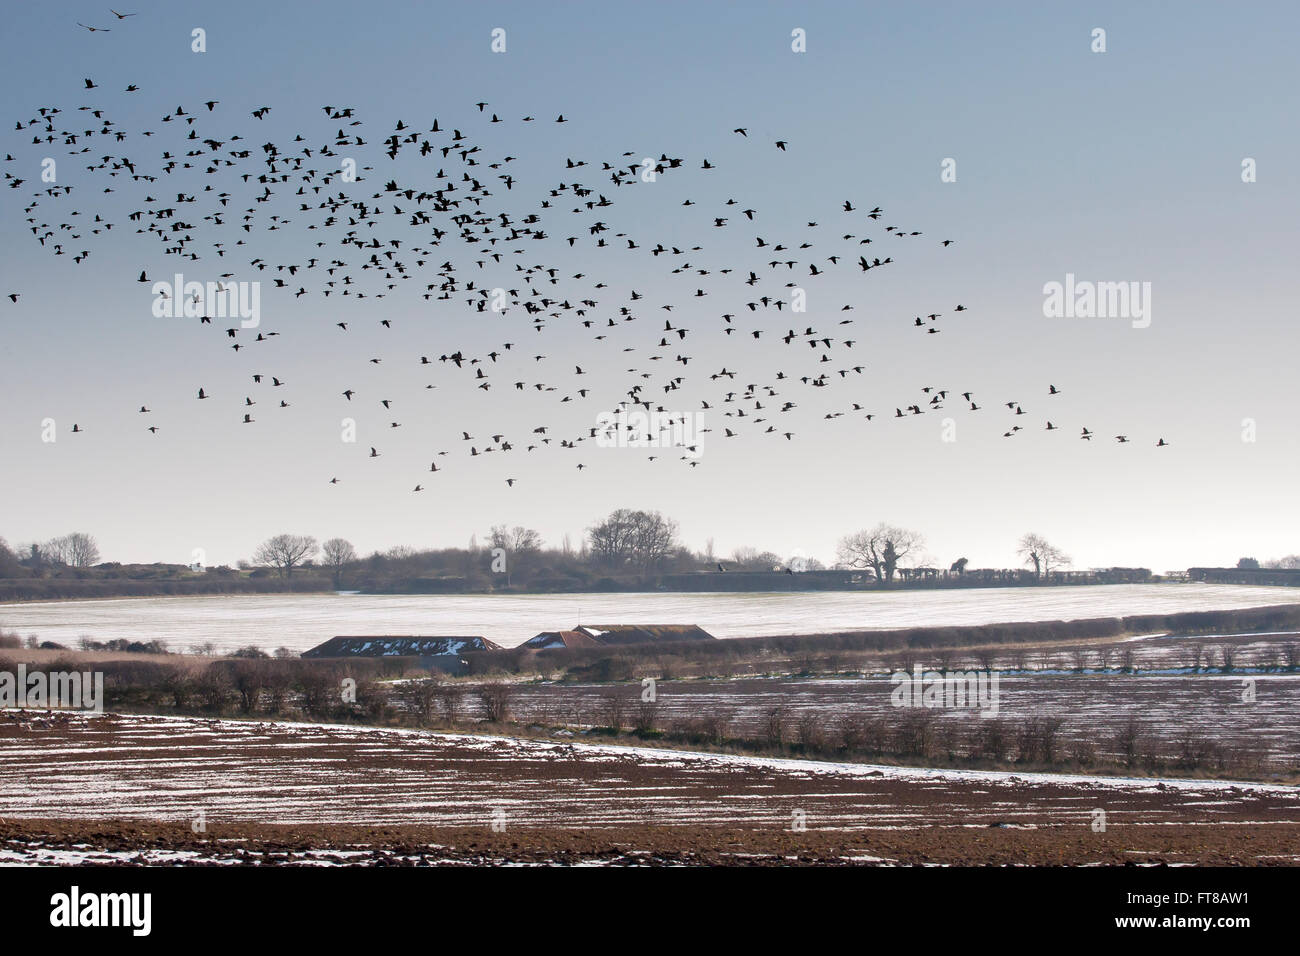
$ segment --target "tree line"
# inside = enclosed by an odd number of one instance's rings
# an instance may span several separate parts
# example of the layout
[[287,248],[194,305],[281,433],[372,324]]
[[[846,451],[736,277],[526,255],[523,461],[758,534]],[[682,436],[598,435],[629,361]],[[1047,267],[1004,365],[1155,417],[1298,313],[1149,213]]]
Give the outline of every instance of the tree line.
[[[311,535],[283,533],[266,538],[239,567],[192,568],[184,565],[103,563],[95,537],[82,531],[12,549],[0,537],[0,579],[128,579],[137,581],[178,580],[195,577],[198,572],[235,583],[241,580],[295,582],[294,591],[312,586],[369,590],[412,588],[441,589],[540,588],[566,590],[671,574],[707,572],[800,572],[828,570],[824,562],[798,552],[788,555],[744,545],[725,555],[716,552],[711,538],[701,551],[683,544],[678,523],[657,511],[619,508],[587,528],[575,547],[567,534],[558,545],[548,545],[538,531],[521,525],[491,527],[481,543],[475,535],[465,547],[419,549],[402,546],[361,555],[350,541],[338,536],[321,541]],[[852,571],[860,581],[884,586],[923,575],[964,576],[969,560],[962,556],[943,569],[931,567],[923,536],[916,531],[883,522],[840,538],[833,569]],[[1015,550],[1034,579],[1048,578],[1071,564],[1068,555],[1038,534],[1026,534]]]

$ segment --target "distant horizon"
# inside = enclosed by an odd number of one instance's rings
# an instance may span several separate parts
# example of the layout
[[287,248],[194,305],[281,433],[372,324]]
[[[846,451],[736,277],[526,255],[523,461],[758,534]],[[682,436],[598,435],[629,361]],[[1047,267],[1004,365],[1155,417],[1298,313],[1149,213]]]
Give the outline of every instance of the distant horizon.
[[[1195,561],[1158,567],[1150,562],[1122,563],[1112,561],[1083,563],[1073,559],[1059,570],[1078,571],[1113,568],[1146,568],[1154,574],[1181,573],[1191,568],[1235,568],[1242,558],[1254,558],[1264,570],[1273,562],[1281,562],[1297,557],[1296,553],[1263,555],[1244,550],[1235,557],[1217,562]],[[462,542],[423,543],[401,542],[378,547],[364,546],[345,536],[310,534],[320,544],[333,537],[343,537],[357,549],[357,561],[407,548],[418,552],[469,549],[471,540],[475,540],[478,550],[491,550],[487,540],[490,529],[486,528]],[[757,542],[749,541],[725,549],[714,540],[714,559],[728,565],[738,549],[752,548],[760,554],[770,553],[786,561],[800,557],[819,561],[828,569],[841,568],[835,549],[824,555],[799,552],[783,555]],[[910,561],[904,566],[946,568],[962,557],[968,558],[967,568],[1006,570],[1029,567],[1024,560],[1017,560],[1014,544],[1008,549],[1008,557],[1004,563],[977,561],[962,553],[950,558],[940,558],[926,551],[925,559],[918,563]],[[141,564],[192,565],[192,560],[158,557],[122,557],[115,554],[92,532],[86,531],[94,538],[101,551],[100,563]],[[270,535],[265,535],[233,559],[218,560],[209,555],[205,567],[266,567],[253,561],[253,553]],[[55,536],[47,536],[35,541],[14,541],[0,537],[22,559],[32,543],[42,545]],[[588,527],[569,533],[571,553],[578,554],[586,548]],[[680,540],[681,547],[702,558],[707,555],[709,537],[705,536],[698,546],[689,539]],[[541,551],[563,552],[564,533],[554,540],[542,537]],[[1060,542],[1053,542],[1069,554],[1069,548]],[[314,565],[320,567],[318,551]],[[302,531],[275,532],[297,534]]]

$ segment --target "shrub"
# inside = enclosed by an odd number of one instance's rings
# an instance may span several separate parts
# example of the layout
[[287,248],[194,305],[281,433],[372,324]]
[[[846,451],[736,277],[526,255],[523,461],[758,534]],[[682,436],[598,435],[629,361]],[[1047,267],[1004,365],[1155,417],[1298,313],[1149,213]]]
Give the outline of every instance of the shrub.
[[1129,717],[1117,734],[1114,741],[1114,746],[1116,751],[1122,759],[1126,767],[1133,768],[1138,762],[1143,739],[1140,723],[1133,717]]
[[310,715],[319,716],[327,715],[339,699],[340,687],[338,677],[332,668],[327,665],[312,665],[299,671],[297,685],[302,697],[303,710]]
[[231,683],[225,667],[210,665],[201,671],[195,682],[195,690],[208,710],[218,714],[222,713],[231,695]]
[[411,713],[418,725],[423,726],[430,724],[436,715],[439,692],[439,683],[435,678],[411,680],[402,685],[398,693],[399,698]]
[[1006,759],[1010,745],[1010,732],[1007,724],[1002,718],[981,719],[975,731],[975,740],[972,746],[972,753],[976,756],[999,763]]
[[642,700],[638,703],[635,725],[635,731],[644,734],[656,731],[659,708],[658,698],[651,700]]
[[616,732],[623,730],[626,705],[621,694],[616,690],[602,696],[600,708],[601,714],[601,722]]
[[509,685],[502,683],[493,683],[482,686],[479,691],[479,698],[483,706],[486,720],[490,723],[506,723],[510,720],[511,705],[513,693]]

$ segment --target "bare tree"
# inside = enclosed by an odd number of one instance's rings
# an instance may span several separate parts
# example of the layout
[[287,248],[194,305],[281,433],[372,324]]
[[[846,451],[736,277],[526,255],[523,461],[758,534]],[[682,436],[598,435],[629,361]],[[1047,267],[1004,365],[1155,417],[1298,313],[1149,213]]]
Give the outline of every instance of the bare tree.
[[246,714],[252,713],[256,708],[266,683],[266,671],[260,660],[239,660],[230,667],[230,679],[239,698],[239,706],[241,711]]
[[229,699],[232,690],[227,668],[218,664],[210,664],[197,675],[194,688],[208,710],[220,714]]
[[500,548],[515,554],[532,552],[540,550],[543,542],[541,536],[537,531],[519,526],[508,528],[504,525],[498,525],[491,528],[489,536],[490,548]]
[[617,732],[623,730],[626,705],[624,698],[616,689],[601,697],[601,711],[603,724]]
[[297,675],[297,687],[301,695],[302,709],[311,716],[325,716],[340,699],[338,678],[330,667],[313,665],[300,669]]
[[90,567],[100,562],[100,552],[94,537],[85,533],[75,532],[67,536],[70,564],[74,567]]
[[981,720],[975,732],[974,752],[976,756],[999,763],[1005,760],[1010,746],[1011,732],[1006,721],[999,719]]
[[165,669],[160,677],[160,688],[172,697],[174,707],[179,711],[185,707],[195,686],[192,673],[189,668],[180,666],[173,666]]
[[339,589],[341,585],[343,567],[357,559],[357,555],[352,544],[344,539],[336,537],[326,541],[322,547],[323,563],[332,570],[335,588]]
[[841,563],[854,568],[872,570],[881,583],[891,583],[898,567],[907,565],[919,557],[924,545],[923,535],[914,531],[882,523],[871,529],[860,531],[845,537],[839,543],[838,556]]
[[763,726],[762,730],[764,742],[770,747],[778,748],[782,746],[785,734],[785,714],[783,706],[779,704],[766,710],[763,715]]
[[1055,762],[1060,755],[1059,750],[1060,745],[1059,734],[1063,722],[1063,718],[1042,716],[1038,718],[1038,749],[1044,762],[1050,764]]
[[494,550],[499,549],[506,554],[505,573],[508,587],[511,583],[513,572],[523,567],[531,557],[540,551],[543,543],[542,537],[537,531],[520,526],[509,528],[503,524],[490,528],[489,545]]
[[387,685],[379,681],[368,678],[364,678],[358,681],[355,689],[356,695],[355,707],[361,711],[365,716],[374,721],[381,721],[385,716],[389,707],[389,689]]
[[33,543],[32,547],[34,556],[40,554],[40,562],[49,565],[68,565],[65,539],[61,537],[55,537],[39,545]]
[[731,720],[731,716],[727,711],[719,709],[705,710],[701,718],[701,728],[706,737],[712,742],[716,744],[722,743],[726,738]]
[[644,571],[649,570],[663,561],[677,549],[677,524],[656,512],[634,511],[627,509],[618,509],[607,518],[588,530],[591,553],[597,560],[611,567],[630,567]]
[[439,684],[438,691],[438,696],[442,704],[443,718],[449,726],[455,726],[458,718],[461,692],[453,683]]
[[635,730],[639,733],[645,734],[654,732],[657,726],[659,710],[659,700],[655,698],[650,700],[642,700],[638,702],[635,721]]
[[1114,740],[1113,746],[1122,758],[1127,767],[1133,767],[1138,761],[1139,753],[1144,741],[1142,726],[1135,717],[1129,717],[1127,721],[1121,726]]
[[1017,548],[1017,554],[1021,556],[1027,564],[1032,565],[1036,578],[1041,578],[1056,568],[1069,565],[1072,561],[1065,553],[1051,544],[1039,534],[1029,533],[1021,538]]
[[273,714],[279,714],[283,708],[286,699],[293,683],[293,675],[289,666],[277,662],[265,669],[265,681],[268,698],[268,711]]
[[479,691],[479,696],[484,708],[486,721],[490,723],[504,723],[510,720],[511,703],[513,695],[512,688],[507,684],[501,683],[485,684]]
[[752,546],[743,546],[734,550],[731,559],[733,565],[740,570],[763,571],[770,571],[782,567],[785,563],[780,556],[770,551],[760,551]]
[[433,678],[412,680],[401,686],[399,697],[414,716],[418,725],[427,726],[436,714],[439,691],[439,681]]
[[99,562],[100,554],[95,539],[90,534],[75,532],[70,534],[49,540],[43,547],[46,556],[49,560],[72,567],[83,568],[89,567]]
[[825,742],[820,716],[816,712],[806,711],[798,714],[795,723],[795,730],[797,741],[806,752],[821,749]]
[[314,555],[318,548],[317,540],[311,536],[280,534],[266,540],[254,553],[254,560],[260,564],[276,567],[284,578],[291,576],[293,568],[299,565]]
[[0,578],[17,577],[21,572],[21,564],[17,555],[8,545],[4,538],[0,537]]
[[895,729],[895,745],[899,753],[908,756],[926,757],[932,754],[934,749],[936,716],[934,711],[921,709],[904,711]]

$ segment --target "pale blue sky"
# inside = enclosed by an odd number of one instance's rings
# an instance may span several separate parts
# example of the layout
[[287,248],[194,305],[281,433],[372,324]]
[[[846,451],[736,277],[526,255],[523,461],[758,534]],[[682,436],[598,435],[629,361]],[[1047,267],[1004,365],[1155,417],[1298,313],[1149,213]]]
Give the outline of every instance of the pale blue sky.
[[[4,287],[0,298],[4,535],[12,545],[78,529],[96,534],[108,559],[237,561],[275,531],[348,536],[360,549],[461,544],[499,522],[530,524],[555,543],[618,506],[656,508],[679,520],[685,541],[726,553],[744,544],[832,559],[840,535],[885,520],[922,530],[936,563],[1012,564],[1015,539],[1032,529],[1059,543],[1080,565],[1141,564],[1160,570],[1296,552],[1296,424],[1294,262],[1298,206],[1295,37],[1300,15],[1294,4],[696,4],[136,3],[125,21],[95,3],[14,6],[0,40],[4,170],[28,182],[0,192]],[[464,458],[458,432],[526,434],[545,421],[559,434],[583,433],[603,407],[499,387],[486,394],[443,366],[421,370],[412,357],[517,343],[529,374],[568,389],[572,363],[589,367],[593,389],[617,397],[632,366],[665,372],[566,320],[535,334],[516,315],[485,320],[402,287],[381,304],[263,290],[263,323],[283,336],[235,356],[214,328],[152,317],[139,270],[170,277],[177,263],[124,219],[145,187],[130,187],[13,128],[43,105],[102,107],[122,129],[158,131],[117,145],[94,136],[88,156],[152,157],[185,144],[158,120],[181,104],[209,130],[287,146],[298,131],[314,147],[335,132],[321,105],[354,107],[376,169],[357,196],[388,179],[380,145],[395,125],[461,127],[489,160],[511,153],[520,217],[556,182],[587,181],[617,201],[604,220],[642,241],[702,245],[694,266],[754,268],[754,235],[801,238],[815,219],[822,253],[841,232],[869,233],[840,210],[844,199],[926,236],[897,245],[896,264],[865,278],[844,268],[810,287],[809,324],[838,335],[839,305],[852,301],[859,378],[833,390],[784,392],[801,406],[790,443],[749,429],[734,441],[720,437],[731,421],[713,413],[698,468],[625,450],[588,448]],[[561,222],[524,259],[608,282],[600,320],[634,287],[689,328],[690,387],[672,395],[671,410],[698,410],[710,370],[741,369],[737,382],[762,382],[806,356],[779,343],[789,315],[736,320],[774,335],[721,335],[721,312],[743,312],[750,289],[711,275],[710,298],[691,302],[695,279],[669,276],[661,258],[558,248]],[[1066,276],[1152,283],[1151,328],[1113,319],[1044,319],[1042,285]],[[75,193],[60,205],[116,222],[111,242],[68,240],[69,256],[53,257],[33,240],[23,212],[47,154]],[[181,266],[199,279],[227,270],[252,279],[248,258],[291,263],[315,254],[316,232],[249,232],[248,251]],[[687,160],[650,189],[605,189],[598,173],[566,171],[566,158],[617,159],[623,151]],[[891,412],[926,386],[975,391],[983,411],[965,415],[951,403],[958,441],[942,442],[940,414],[896,422]],[[283,377],[291,410],[261,392],[254,426],[239,425],[252,371]],[[382,446],[380,463],[338,440],[343,387],[358,390],[359,446]],[[944,335],[916,335],[909,319],[961,303],[971,311],[944,320]],[[1006,400],[1020,400],[1032,429],[1004,441]],[[645,357],[658,341],[652,305],[634,344]],[[856,401],[878,415],[874,421],[821,418]],[[475,256],[448,240],[445,254],[469,274]],[[147,189],[166,201],[202,178]],[[427,475],[432,449],[450,449],[443,473]],[[190,52],[191,28],[207,30],[208,53]],[[54,445],[40,442],[44,417],[63,428]],[[507,29],[507,53],[489,51],[492,28]],[[1241,182],[1242,158],[1258,160],[1258,183]],[[807,53],[790,52],[792,28],[807,30]],[[1093,28],[1107,29],[1107,53],[1090,52]],[[939,181],[944,157],[957,160],[957,182]],[[1256,420],[1257,441],[1241,441],[1246,418]],[[427,268],[409,287],[438,280]]]

